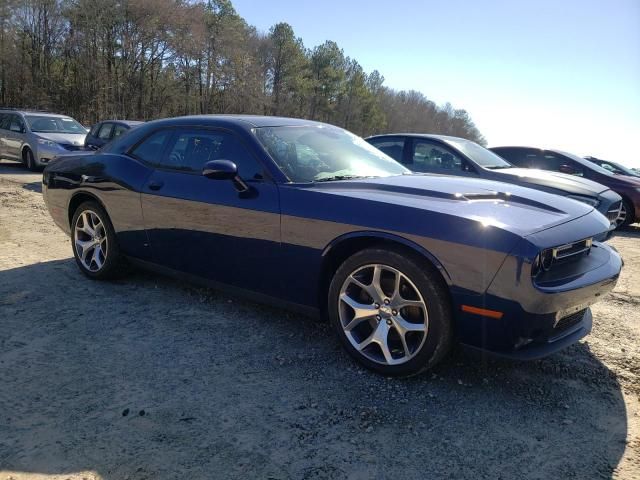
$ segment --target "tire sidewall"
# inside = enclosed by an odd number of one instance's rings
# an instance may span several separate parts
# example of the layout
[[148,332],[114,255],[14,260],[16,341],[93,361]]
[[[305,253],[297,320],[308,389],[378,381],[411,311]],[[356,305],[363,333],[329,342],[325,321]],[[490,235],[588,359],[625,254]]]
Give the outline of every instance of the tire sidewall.
[[25,164],[27,169],[31,171],[35,171],[36,170],[35,159],[34,155],[31,149],[30,148],[26,148],[25,153]]
[[624,222],[620,224],[617,228],[624,228],[633,223],[634,219],[634,210],[633,208],[627,200],[623,198],[622,203],[626,211],[626,217]]
[[[111,278],[116,274],[121,257],[114,229],[106,212],[97,202],[90,201],[80,204],[74,213],[71,224],[71,241],[75,261],[83,274],[92,279],[104,279]],[[105,262],[100,270],[93,272],[87,269],[82,262],[78,255],[75,244],[75,228],[79,217],[83,213],[89,211],[97,215],[104,226],[107,239],[107,250],[105,256]]]
[[[411,258],[395,250],[379,249],[368,249],[355,254],[344,262],[335,273],[329,289],[328,308],[329,318],[341,342],[349,354],[366,367],[379,373],[391,376],[406,376],[420,373],[436,364],[448,351],[451,339],[451,310],[448,296],[434,268],[430,268],[417,258]],[[382,264],[397,269],[409,278],[419,290],[426,305],[428,317],[428,328],[427,337],[418,354],[402,365],[383,365],[366,358],[355,349],[347,337],[342,327],[339,315],[339,296],[343,283],[349,275],[359,268],[374,263]]]

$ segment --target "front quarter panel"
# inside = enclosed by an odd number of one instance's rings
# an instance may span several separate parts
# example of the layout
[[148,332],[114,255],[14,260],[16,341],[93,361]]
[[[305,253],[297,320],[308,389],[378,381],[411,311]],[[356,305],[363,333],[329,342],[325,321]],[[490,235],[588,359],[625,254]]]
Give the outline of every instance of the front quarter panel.
[[281,184],[282,226],[282,240],[284,253],[288,267],[284,275],[284,283],[289,286],[286,294],[292,297],[304,298],[304,304],[315,305],[317,299],[308,279],[318,278],[321,267],[321,253],[337,239],[358,235],[394,239],[408,245],[415,245],[420,253],[427,253],[427,258],[432,259],[454,291],[463,291],[477,296],[484,292],[508,253],[522,237],[505,230],[465,218],[439,212],[358,198],[349,198],[338,195],[329,195],[307,188]]

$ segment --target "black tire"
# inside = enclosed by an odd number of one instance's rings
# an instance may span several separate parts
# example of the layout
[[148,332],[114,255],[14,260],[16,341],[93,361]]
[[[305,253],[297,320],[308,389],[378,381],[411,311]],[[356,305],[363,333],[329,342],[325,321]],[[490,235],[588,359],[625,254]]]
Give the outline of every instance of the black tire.
[[25,150],[23,154],[24,162],[25,165],[28,170],[32,171],[36,171],[38,170],[33,153],[30,148],[25,148]]
[[626,213],[626,217],[624,221],[617,226],[617,228],[624,228],[633,223],[635,219],[635,213],[633,207],[627,199],[623,198],[622,201],[623,208],[624,208]]
[[[106,280],[115,278],[121,276],[126,270],[126,263],[118,245],[116,235],[112,224],[107,213],[101,205],[94,201],[89,201],[81,203],[74,213],[71,224],[71,240],[74,257],[78,266],[84,275],[92,279],[99,280]],[[76,228],[79,224],[79,220],[83,213],[91,213],[97,216],[104,227],[103,230],[103,237],[106,237],[104,258],[102,266],[96,270],[90,270],[83,262],[80,256],[79,250],[76,246]]]
[[[451,349],[453,333],[450,297],[445,284],[437,270],[423,258],[400,249],[379,247],[363,250],[351,256],[338,268],[331,282],[328,297],[328,310],[329,318],[342,344],[351,356],[367,368],[387,376],[409,376],[418,374],[431,368],[443,359]],[[428,317],[428,329],[422,344],[404,364],[384,364],[371,360],[352,345],[345,332],[340,317],[339,297],[344,283],[350,275],[363,267],[372,264],[379,264],[390,267],[402,273],[417,289],[427,307]]]

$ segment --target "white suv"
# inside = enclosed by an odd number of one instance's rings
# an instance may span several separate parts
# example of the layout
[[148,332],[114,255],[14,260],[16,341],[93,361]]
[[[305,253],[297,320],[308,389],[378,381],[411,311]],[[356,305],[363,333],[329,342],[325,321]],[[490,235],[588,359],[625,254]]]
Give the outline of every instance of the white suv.
[[45,165],[54,157],[77,150],[83,150],[87,129],[74,119],[67,116],[34,111],[0,109],[0,158],[21,161],[31,170],[35,170]]

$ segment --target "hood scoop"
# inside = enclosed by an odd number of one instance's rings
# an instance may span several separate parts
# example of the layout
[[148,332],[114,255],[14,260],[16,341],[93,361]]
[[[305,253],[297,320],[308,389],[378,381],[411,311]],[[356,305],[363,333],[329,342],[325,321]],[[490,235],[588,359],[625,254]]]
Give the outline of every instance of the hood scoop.
[[504,192],[484,192],[482,193],[473,193],[455,194],[456,198],[460,198],[471,201],[482,200],[495,201],[500,200],[505,201],[510,200],[511,194]]
[[558,213],[562,213],[562,211],[556,208],[551,205],[542,203],[535,200],[506,192],[495,192],[481,192],[475,193],[455,194],[456,198],[473,202],[480,201],[486,201],[499,202],[507,204],[521,204],[536,208]]

